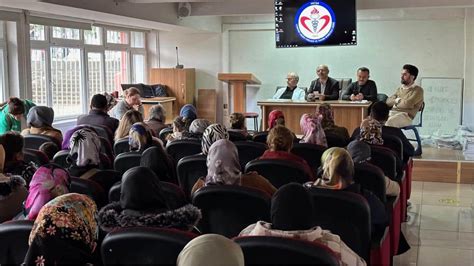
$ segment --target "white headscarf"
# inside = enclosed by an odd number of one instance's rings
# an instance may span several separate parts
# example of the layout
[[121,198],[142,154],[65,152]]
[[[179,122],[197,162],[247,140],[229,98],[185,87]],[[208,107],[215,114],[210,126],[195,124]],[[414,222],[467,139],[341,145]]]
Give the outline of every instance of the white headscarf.
[[91,165],[99,165],[100,161],[99,152],[100,154],[100,140],[98,136],[92,129],[87,128],[83,128],[74,132],[70,139],[70,151],[69,155],[75,162],[76,166],[81,167]]
[[241,171],[238,156],[238,152],[236,146],[230,141],[225,139],[221,139],[213,143],[210,148],[207,157],[207,166],[208,170],[207,175],[205,181],[205,185],[214,184],[240,185],[241,177]]

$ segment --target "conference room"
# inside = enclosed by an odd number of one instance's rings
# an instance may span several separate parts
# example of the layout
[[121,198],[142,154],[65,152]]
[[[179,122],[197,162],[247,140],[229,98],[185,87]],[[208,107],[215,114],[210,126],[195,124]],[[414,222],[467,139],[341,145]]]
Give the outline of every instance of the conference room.
[[[50,250],[59,244],[27,240],[51,234],[53,229],[31,229],[53,221],[42,222],[48,210],[72,200],[82,206],[68,210],[71,220],[78,208],[96,211],[79,232],[98,232],[79,237],[90,239],[87,259],[71,256],[72,261],[97,264],[136,263],[192,265],[199,264],[239,264],[292,263],[428,265],[471,265],[474,257],[474,229],[472,204],[474,196],[474,2],[462,0],[426,2],[422,1],[331,0],[316,2],[300,0],[212,0],[107,0],[85,1],[61,0],[1,0],[0,5],[0,141],[5,158],[0,179],[0,263],[34,263],[40,257],[60,263],[70,262]],[[330,159],[354,155],[351,147],[360,144],[364,130],[361,125],[378,124],[384,148],[370,142],[371,153],[361,165],[351,156],[352,180],[338,179],[340,184],[360,186],[361,195],[368,191],[376,197],[387,217],[384,226],[375,225],[374,208],[366,197],[348,200],[354,207],[343,216],[331,209],[349,208],[316,184],[337,182],[327,176]],[[395,112],[400,96],[394,96],[395,104],[390,104],[390,97],[407,87],[423,89],[422,105],[415,105],[410,124],[396,127],[404,136],[390,137],[384,120],[371,113],[375,102],[386,102]],[[309,228],[278,227],[273,214],[287,207],[284,221],[302,214],[296,200],[307,201],[303,194],[311,198]],[[311,244],[295,242],[295,236],[285,238],[275,232],[316,230],[331,231]],[[354,92],[344,95],[350,86],[361,88],[361,67],[366,79],[376,84],[375,98],[357,98]],[[207,237],[218,246],[207,261],[192,254],[194,244]],[[347,138],[339,139],[325,129],[323,110],[329,103],[332,125],[346,129]],[[306,143],[305,122],[324,131],[324,141],[317,144]],[[240,176],[231,186],[208,186],[212,184],[232,184],[220,179],[220,163]],[[342,252],[336,252],[323,243],[333,241],[338,236]],[[286,193],[295,193],[293,209],[282,203]],[[19,192],[15,205],[2,203],[13,191]],[[50,178],[54,184],[45,192],[40,187],[46,183],[41,178]],[[38,206],[33,204],[35,193],[46,195]],[[363,215],[365,231],[356,233]],[[398,194],[389,189],[389,180],[398,188]],[[152,197],[157,186],[163,195]],[[273,130],[275,121],[285,124]],[[404,75],[411,79],[410,85],[404,83]],[[83,248],[73,245],[72,254]],[[146,209],[147,202],[159,202]],[[255,192],[255,184],[265,187]],[[67,244],[78,240],[68,237]],[[406,66],[416,66],[416,73]],[[259,229],[268,233],[258,236]]]

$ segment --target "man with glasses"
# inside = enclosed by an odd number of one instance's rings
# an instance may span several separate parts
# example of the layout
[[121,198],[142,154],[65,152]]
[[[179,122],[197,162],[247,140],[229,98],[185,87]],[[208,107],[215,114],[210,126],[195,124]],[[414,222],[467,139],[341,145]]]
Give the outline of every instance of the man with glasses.
[[282,99],[301,100],[305,100],[305,90],[297,86],[299,79],[299,77],[297,73],[291,72],[287,74],[287,87],[285,87],[279,88],[272,98],[275,99]]
[[327,100],[338,100],[339,96],[339,82],[336,80],[328,76],[329,72],[329,69],[327,65],[319,65],[316,71],[318,78],[312,81],[308,91],[307,100],[313,101],[318,98],[322,101]]

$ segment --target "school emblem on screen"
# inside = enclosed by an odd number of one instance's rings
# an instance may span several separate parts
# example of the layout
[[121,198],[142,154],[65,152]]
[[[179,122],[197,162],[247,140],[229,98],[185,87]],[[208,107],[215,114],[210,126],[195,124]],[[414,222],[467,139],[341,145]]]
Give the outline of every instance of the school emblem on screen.
[[324,41],[331,36],[334,31],[336,20],[335,14],[330,6],[323,2],[308,2],[299,8],[296,14],[295,19],[295,26],[299,36],[306,41],[312,43],[319,43]]

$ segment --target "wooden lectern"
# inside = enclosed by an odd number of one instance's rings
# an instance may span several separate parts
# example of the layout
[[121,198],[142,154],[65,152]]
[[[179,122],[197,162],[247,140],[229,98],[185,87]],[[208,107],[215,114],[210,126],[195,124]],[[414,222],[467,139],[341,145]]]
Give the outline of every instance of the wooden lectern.
[[254,84],[258,85],[262,83],[252,74],[250,73],[218,73],[218,79],[225,82],[229,83],[232,87],[232,94],[233,112],[246,113],[246,84]]

